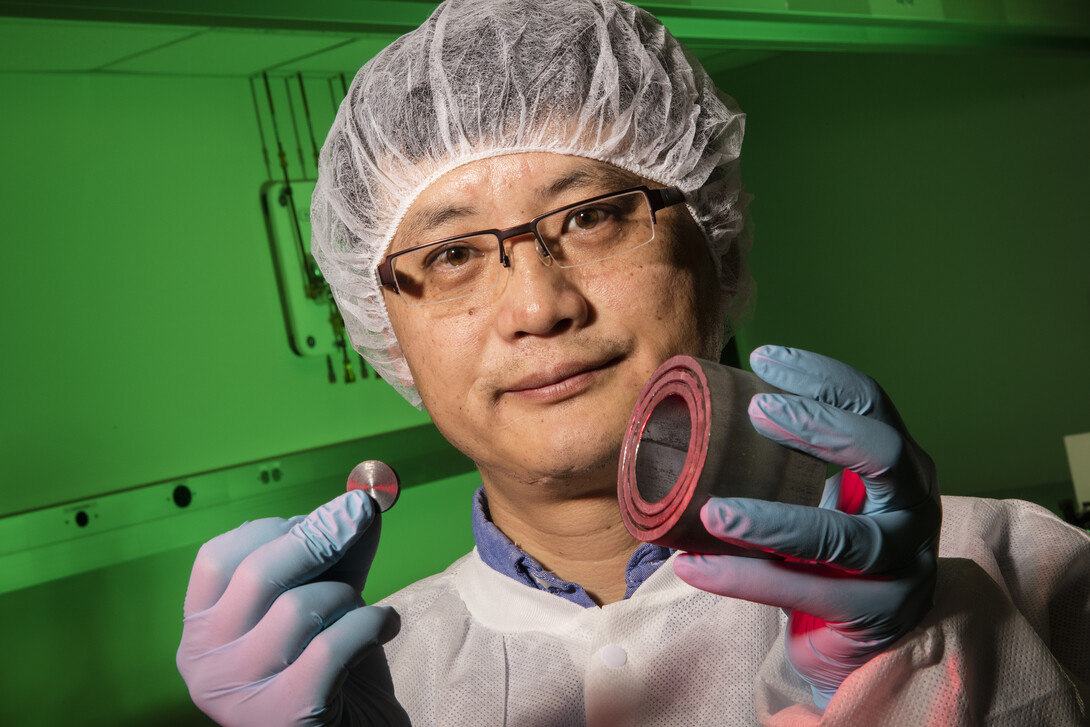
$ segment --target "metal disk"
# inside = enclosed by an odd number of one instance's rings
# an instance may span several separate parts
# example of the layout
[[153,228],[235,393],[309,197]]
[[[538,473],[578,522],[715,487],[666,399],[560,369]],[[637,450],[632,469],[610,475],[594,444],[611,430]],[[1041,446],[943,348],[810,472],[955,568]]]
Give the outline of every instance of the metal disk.
[[347,490],[361,489],[365,491],[374,501],[382,513],[388,510],[397,502],[400,491],[400,483],[397,474],[390,466],[383,462],[375,460],[370,460],[359,463],[350,473],[347,483]]

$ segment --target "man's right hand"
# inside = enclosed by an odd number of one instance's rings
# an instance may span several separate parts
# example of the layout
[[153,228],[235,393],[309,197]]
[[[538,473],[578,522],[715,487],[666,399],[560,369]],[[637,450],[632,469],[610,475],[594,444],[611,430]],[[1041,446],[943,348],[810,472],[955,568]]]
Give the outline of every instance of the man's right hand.
[[381,645],[397,634],[401,621],[391,608],[365,606],[360,594],[378,544],[381,523],[376,506],[363,491],[349,491],[304,517],[288,519],[272,518],[247,523],[204,544],[197,555],[185,599],[183,632],[176,662],[197,707],[225,727],[296,725],[408,725],[409,719],[394,698],[392,683]]

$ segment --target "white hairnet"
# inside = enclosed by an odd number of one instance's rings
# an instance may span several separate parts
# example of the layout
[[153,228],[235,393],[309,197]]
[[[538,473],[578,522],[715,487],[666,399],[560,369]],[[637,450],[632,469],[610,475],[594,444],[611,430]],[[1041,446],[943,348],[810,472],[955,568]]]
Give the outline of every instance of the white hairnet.
[[312,252],[335,296],[354,348],[411,403],[420,407],[420,398],[393,332],[375,272],[405,212],[425,188],[451,169],[478,159],[510,153],[547,151],[604,161],[658,183],[682,188],[691,214],[707,236],[722,289],[723,310],[728,326],[747,308],[751,292],[744,218],[749,197],[742,192],[738,166],[745,117],[728,97],[720,96],[704,70],[651,14],[618,0],[447,0],[419,28],[400,38],[359,69],[321,151],[318,178],[312,201]]

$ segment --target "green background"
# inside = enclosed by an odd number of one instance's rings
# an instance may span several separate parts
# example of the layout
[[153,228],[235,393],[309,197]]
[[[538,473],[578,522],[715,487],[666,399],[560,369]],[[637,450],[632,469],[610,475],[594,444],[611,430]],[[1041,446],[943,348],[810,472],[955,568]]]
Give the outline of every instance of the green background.
[[[1090,254],[1088,250],[1090,59],[1084,52],[991,48],[863,48],[829,42],[826,29],[784,24],[797,43],[730,36],[728,23],[692,40],[720,84],[748,113],[743,175],[755,199],[756,243],[752,259],[759,292],[755,316],[738,338],[743,353],[769,342],[808,348],[842,359],[882,381],[920,444],[936,458],[944,493],[1027,497],[1052,507],[1072,490],[1061,436],[1090,430]],[[57,59],[56,68],[0,72],[0,183],[4,264],[0,516],[12,528],[47,509],[331,444],[402,431],[405,452],[428,421],[373,376],[353,384],[328,383],[324,358],[298,358],[289,349],[258,196],[267,176],[247,77],[214,75],[214,60],[185,57],[158,68],[74,72],[62,61],[67,54],[99,48],[105,40],[96,23],[67,21],[71,46],[6,45],[5,70],[16,53]],[[0,671],[0,725],[203,724],[173,666],[186,579],[198,545],[223,527],[196,510],[175,524],[190,535],[185,545],[0,594],[0,620],[6,655]],[[471,547],[468,500],[476,479],[471,474],[409,487],[389,516],[367,596],[372,600],[448,564]],[[324,486],[290,499],[255,505],[249,517],[297,514],[337,494],[338,487]],[[333,104],[312,102],[316,128],[328,128]],[[232,52],[251,58],[267,38],[256,34]],[[34,27],[9,22],[0,33],[9,40]],[[942,3],[918,4],[921,11],[941,14]],[[69,528],[71,548],[80,548],[82,533]]]

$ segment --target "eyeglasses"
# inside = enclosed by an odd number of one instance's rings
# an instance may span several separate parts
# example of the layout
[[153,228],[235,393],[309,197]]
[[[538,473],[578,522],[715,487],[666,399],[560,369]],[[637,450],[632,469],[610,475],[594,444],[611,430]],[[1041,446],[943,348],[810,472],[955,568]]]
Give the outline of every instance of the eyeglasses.
[[543,264],[569,268],[609,259],[640,247],[654,240],[657,211],[684,202],[684,194],[676,187],[653,189],[642,186],[592,198],[545,213],[523,224],[503,229],[489,229],[432,242],[387,255],[377,269],[380,285],[393,289],[407,305],[426,305],[454,300],[492,289],[500,280],[500,268],[509,268],[512,263],[503,243],[510,238],[533,233],[537,252]]

